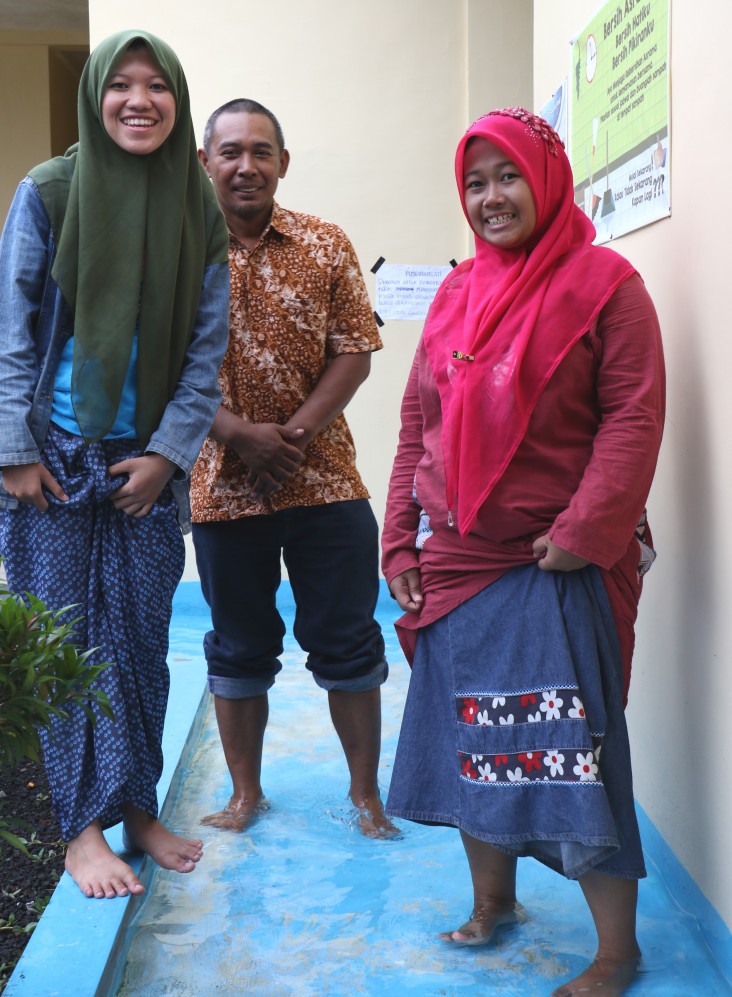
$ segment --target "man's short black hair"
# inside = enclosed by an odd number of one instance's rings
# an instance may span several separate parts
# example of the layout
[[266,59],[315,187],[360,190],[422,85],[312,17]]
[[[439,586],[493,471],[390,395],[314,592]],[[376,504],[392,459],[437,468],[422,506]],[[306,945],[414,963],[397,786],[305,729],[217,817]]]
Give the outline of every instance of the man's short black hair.
[[277,143],[281,153],[285,148],[284,134],[279,122],[272,112],[255,100],[244,98],[236,98],[222,105],[211,114],[205,126],[203,141],[205,152],[209,154],[217,120],[223,113],[238,113],[261,114],[267,117],[273,125]]

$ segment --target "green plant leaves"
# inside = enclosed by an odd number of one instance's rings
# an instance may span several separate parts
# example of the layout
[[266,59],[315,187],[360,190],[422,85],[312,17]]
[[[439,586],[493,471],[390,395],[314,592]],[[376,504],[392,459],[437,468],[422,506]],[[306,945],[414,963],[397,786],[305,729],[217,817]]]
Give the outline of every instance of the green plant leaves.
[[[74,630],[80,618],[65,619],[74,607],[68,606],[52,612],[35,596],[12,594],[4,582],[0,581],[0,767],[12,768],[26,757],[38,762],[40,750],[39,728],[49,728],[54,719],[67,720],[72,710],[81,710],[92,724],[102,717],[114,720],[108,697],[94,685],[109,663],[89,665],[89,659],[96,649],[80,651],[74,642]],[[3,841],[26,852],[23,840],[9,831],[7,821],[0,817],[0,849]]]

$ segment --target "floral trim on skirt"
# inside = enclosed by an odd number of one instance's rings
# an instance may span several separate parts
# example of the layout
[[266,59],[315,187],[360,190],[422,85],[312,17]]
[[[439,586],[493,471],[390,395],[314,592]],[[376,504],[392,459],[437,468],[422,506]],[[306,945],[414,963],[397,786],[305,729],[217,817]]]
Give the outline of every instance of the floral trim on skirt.
[[390,815],[420,822],[451,825],[514,856],[531,855],[573,880],[592,868],[621,878],[643,878],[645,870],[633,798],[629,744],[622,702],[622,669],[615,625],[600,574],[593,565],[576,572],[543,572],[534,564],[517,567],[442,618],[420,631],[387,805]]

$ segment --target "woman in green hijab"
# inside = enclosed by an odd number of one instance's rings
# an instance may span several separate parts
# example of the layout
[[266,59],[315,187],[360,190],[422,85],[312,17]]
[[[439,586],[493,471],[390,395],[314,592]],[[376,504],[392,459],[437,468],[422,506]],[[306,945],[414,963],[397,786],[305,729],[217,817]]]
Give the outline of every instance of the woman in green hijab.
[[102,830],[123,820],[128,843],[167,868],[191,872],[202,854],[202,843],[173,835],[157,819],[156,785],[162,770],[161,742],[169,679],[166,662],[172,597],[183,570],[188,476],[220,402],[216,378],[228,338],[228,234],[211,187],[198,162],[185,78],[177,57],[163,41],[145,32],[129,31],[110,36],[93,51],[79,86],[79,142],[64,155],[37,167],[19,185],[0,242],[0,515],[0,548],[12,590],[36,594],[51,610],[73,605],[78,645],[95,649],[89,663],[111,662],[97,683],[111,703],[114,721],[98,716],[94,725],[80,709],[42,733],[45,759],[57,813],[67,845],[66,867],[87,897],[113,897],[144,892],[132,868],[109,848]]

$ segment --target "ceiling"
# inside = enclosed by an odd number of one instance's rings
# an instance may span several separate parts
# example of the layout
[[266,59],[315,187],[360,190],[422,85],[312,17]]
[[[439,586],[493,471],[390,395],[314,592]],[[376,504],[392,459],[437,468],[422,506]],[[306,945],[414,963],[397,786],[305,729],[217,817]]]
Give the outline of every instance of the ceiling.
[[0,0],[0,30],[67,30],[88,32],[89,26],[88,0]]

